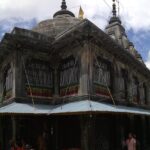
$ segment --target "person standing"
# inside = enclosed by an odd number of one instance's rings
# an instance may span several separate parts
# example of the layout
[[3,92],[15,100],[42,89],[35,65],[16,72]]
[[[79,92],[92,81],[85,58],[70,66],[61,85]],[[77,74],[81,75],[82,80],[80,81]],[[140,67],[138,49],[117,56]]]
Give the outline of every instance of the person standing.
[[138,139],[137,138],[136,134],[133,134],[133,136],[136,141],[136,150],[140,150],[140,143]]
[[46,150],[46,145],[44,137],[45,135],[43,132],[42,135],[39,136],[37,142],[38,146],[38,150]]
[[130,150],[136,150],[136,140],[133,136],[132,133],[129,133],[128,138],[126,141],[127,149]]

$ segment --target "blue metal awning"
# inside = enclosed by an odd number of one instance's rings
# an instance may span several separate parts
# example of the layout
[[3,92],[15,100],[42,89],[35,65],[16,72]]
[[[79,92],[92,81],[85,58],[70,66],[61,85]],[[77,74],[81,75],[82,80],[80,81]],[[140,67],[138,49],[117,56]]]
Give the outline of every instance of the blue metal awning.
[[0,114],[23,114],[44,115],[57,115],[81,114],[92,113],[96,113],[103,114],[101,113],[110,114],[126,114],[141,115],[145,115],[150,116],[150,110],[148,110],[140,108],[131,107],[114,105],[105,103],[97,102],[89,100],[82,100],[84,101],[79,101],[67,103],[59,105],[51,106],[53,105],[35,104],[36,105],[21,103],[14,102],[12,103],[7,105],[0,108]]
[[52,114],[69,114],[82,113],[90,112],[97,113],[118,113],[125,114],[142,115],[146,115],[150,116],[150,110],[147,110],[139,108],[123,106],[121,106],[109,104],[98,102],[93,101],[89,100],[85,100],[83,101],[73,102],[65,104],[58,106],[49,113]]
[[7,105],[0,108],[0,114],[40,114],[38,115],[43,114],[48,114],[49,112],[52,108],[52,106],[39,104],[34,104],[36,105],[31,104],[19,103],[14,102],[12,103]]

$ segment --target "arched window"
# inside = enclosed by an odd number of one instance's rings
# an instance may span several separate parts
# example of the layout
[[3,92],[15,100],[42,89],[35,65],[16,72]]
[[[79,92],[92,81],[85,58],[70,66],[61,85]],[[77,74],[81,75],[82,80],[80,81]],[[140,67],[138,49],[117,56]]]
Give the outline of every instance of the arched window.
[[30,96],[48,97],[51,97],[53,92],[53,71],[50,66],[48,62],[43,61],[39,60],[32,60],[28,62],[27,63],[25,68],[26,68],[25,76],[26,74],[26,85],[27,95]]
[[133,98],[133,102],[138,103],[139,103],[140,96],[139,91],[139,83],[137,78],[135,77],[133,77],[132,88]]
[[4,85],[3,83],[4,91],[4,95],[5,99],[9,99],[12,95],[13,83],[13,73],[11,65],[8,65],[4,73]]
[[77,94],[79,85],[79,78],[80,72],[79,67],[78,60],[77,60],[72,56],[71,56],[63,60],[62,61],[60,67],[60,77],[59,75],[60,83],[59,82],[60,90],[60,94],[61,96],[65,96]]
[[111,82],[110,69],[110,63],[105,60],[101,59],[102,58],[97,58],[97,60],[95,60],[94,65],[93,78],[94,86],[94,90],[96,94],[105,96],[109,96],[108,88],[112,87],[111,86]]

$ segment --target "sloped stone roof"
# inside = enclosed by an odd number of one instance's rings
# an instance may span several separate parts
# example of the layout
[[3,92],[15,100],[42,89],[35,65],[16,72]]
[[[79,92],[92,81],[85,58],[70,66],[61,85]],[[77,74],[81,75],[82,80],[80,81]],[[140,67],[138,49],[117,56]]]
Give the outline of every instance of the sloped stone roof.
[[57,16],[56,18],[52,19],[45,20],[41,22],[35,27],[34,26],[33,31],[49,36],[55,36],[61,32],[66,30],[72,26],[73,26],[79,22],[80,22],[80,19],[73,17],[63,14],[65,15]]
[[106,50],[107,51],[111,54],[117,59],[126,64],[130,64],[130,66],[147,77],[150,78],[150,70],[148,70],[144,64],[139,61],[130,53],[122,47],[114,40],[108,35],[95,25],[93,23],[86,19],[80,21],[74,25],[67,27],[67,29],[62,31],[58,34],[52,38],[42,34],[33,32],[34,31],[24,31],[26,30],[19,31],[22,29],[15,28],[14,32],[10,34],[6,34],[0,44],[0,56],[4,56],[4,50],[7,52],[10,48],[10,53],[14,44],[14,50],[16,45],[17,44],[21,43],[21,46],[28,48],[33,47],[34,50],[42,49],[40,50],[46,51],[50,54],[52,53],[54,54],[59,52],[62,48],[66,47],[75,43],[82,43],[85,41],[90,41]]

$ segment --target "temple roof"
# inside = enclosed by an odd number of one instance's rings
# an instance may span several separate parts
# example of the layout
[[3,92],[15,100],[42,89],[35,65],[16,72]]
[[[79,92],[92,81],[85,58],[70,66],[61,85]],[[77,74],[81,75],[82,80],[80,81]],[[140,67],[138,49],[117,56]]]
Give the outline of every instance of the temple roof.
[[81,20],[77,18],[76,18],[74,14],[71,11],[67,10],[66,0],[62,0],[61,10],[58,11],[54,14],[53,19],[49,19],[42,21],[33,28],[33,31],[43,34],[47,35],[48,36],[55,36],[61,32],[68,29],[69,27],[73,26]]
[[3,57],[3,53],[5,50],[11,52],[13,47],[14,51],[16,45],[20,44],[20,47],[25,47],[25,48],[30,50],[31,46],[33,51],[41,50],[47,52],[51,55],[56,53],[56,54],[64,48],[69,46],[78,45],[87,40],[87,41],[91,41],[95,44],[101,47],[107,51],[111,54],[115,56],[115,58],[127,65],[130,64],[130,68],[131,67],[145,75],[149,78],[150,76],[150,72],[146,67],[144,64],[139,61],[128,51],[127,51],[109,36],[95,25],[93,23],[86,19],[82,20],[80,20],[80,22],[64,31],[52,38],[39,33],[36,33],[32,31],[16,28],[15,28],[11,34],[6,34],[0,44],[0,57]]
[[132,45],[126,33],[126,31],[120,19],[119,14],[117,14],[116,5],[116,0],[113,0],[112,11],[112,17],[110,19],[108,24],[105,29],[105,32],[112,38],[121,46],[128,51],[139,61],[144,64],[143,60],[140,54],[138,54],[138,52],[134,47],[133,42]]

